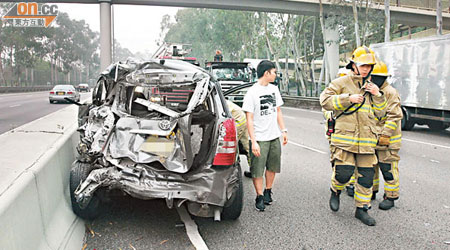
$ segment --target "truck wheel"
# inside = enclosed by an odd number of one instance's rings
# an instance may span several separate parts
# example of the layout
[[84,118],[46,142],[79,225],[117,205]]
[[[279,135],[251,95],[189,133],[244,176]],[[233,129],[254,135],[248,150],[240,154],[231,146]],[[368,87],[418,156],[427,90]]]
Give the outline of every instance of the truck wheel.
[[81,162],[77,160],[72,164],[72,168],[70,172],[70,192],[72,207],[73,210],[76,215],[84,219],[89,220],[95,219],[99,215],[100,211],[100,206],[101,204],[99,199],[95,193],[86,208],[82,209],[76,201],[74,193],[80,183],[84,181],[88,176],[92,169],[91,164]]
[[415,124],[415,122],[411,117],[410,112],[406,109],[402,108],[403,112],[403,117],[401,121],[401,126],[402,130],[409,131],[407,130],[412,130]]
[[428,120],[427,125],[431,130],[438,131],[444,130],[448,128],[449,127],[448,124],[444,124],[444,122],[436,121],[429,121]]
[[230,199],[233,201],[227,206],[223,207],[222,215],[223,219],[228,220],[234,220],[238,219],[242,211],[243,207],[243,189],[242,172],[240,164],[238,162],[236,167],[238,168],[238,188],[235,192],[235,193]]

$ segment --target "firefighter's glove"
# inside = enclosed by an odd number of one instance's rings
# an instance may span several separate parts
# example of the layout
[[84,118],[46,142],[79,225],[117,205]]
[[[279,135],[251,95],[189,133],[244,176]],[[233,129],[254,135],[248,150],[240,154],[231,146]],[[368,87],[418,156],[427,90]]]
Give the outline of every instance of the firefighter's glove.
[[390,142],[390,137],[385,135],[381,135],[381,136],[378,141],[378,145],[383,146],[389,146]]

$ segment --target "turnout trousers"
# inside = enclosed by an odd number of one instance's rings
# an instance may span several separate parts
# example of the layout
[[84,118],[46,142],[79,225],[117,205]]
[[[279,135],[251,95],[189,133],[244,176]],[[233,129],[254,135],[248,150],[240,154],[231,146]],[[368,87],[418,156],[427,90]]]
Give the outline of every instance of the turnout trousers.
[[376,192],[379,190],[379,182],[375,181],[379,179],[379,171],[380,169],[383,176],[384,182],[384,192],[387,198],[395,199],[399,199],[399,174],[398,163],[400,158],[398,154],[399,150],[387,149],[389,150],[376,150],[376,154],[378,159],[378,164],[376,164],[374,168],[375,172],[373,191]]
[[371,199],[374,174],[374,166],[377,162],[376,154],[358,154],[346,151],[332,146],[331,149],[331,160],[333,164],[333,171],[331,181],[331,189],[335,192],[341,192],[349,181],[354,173],[356,177],[354,198],[356,207],[365,208],[370,208]]

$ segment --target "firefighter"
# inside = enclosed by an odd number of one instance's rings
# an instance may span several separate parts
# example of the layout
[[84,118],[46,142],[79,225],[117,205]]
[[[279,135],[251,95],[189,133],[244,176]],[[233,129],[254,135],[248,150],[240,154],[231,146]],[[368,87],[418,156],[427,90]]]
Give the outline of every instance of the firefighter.
[[368,80],[371,72],[376,62],[374,52],[364,46],[354,50],[349,63],[346,67],[352,71],[348,75],[333,80],[327,88],[320,94],[320,104],[325,111],[332,111],[335,115],[333,120],[327,122],[330,126],[334,123],[334,130],[331,136],[331,161],[333,165],[333,171],[331,183],[331,193],[329,205],[332,211],[339,211],[340,194],[355,171],[357,178],[354,198],[356,207],[355,217],[365,224],[373,227],[377,223],[368,213],[370,206],[374,173],[374,165],[378,162],[374,152],[377,144],[377,134],[375,116],[382,117],[386,106],[386,100],[379,88]]
[[[228,108],[231,113],[236,125],[237,131],[238,139],[242,146],[242,149],[240,149],[240,154],[244,154],[247,158],[248,162],[249,160],[249,137],[247,128],[246,115],[244,111],[239,106],[232,102],[228,100],[226,100]],[[251,174],[250,171],[244,171],[244,175],[249,178],[251,178]]]
[[383,210],[388,210],[394,206],[394,201],[399,198],[399,176],[398,163],[400,158],[398,153],[401,145],[401,122],[403,115],[400,103],[400,98],[397,90],[390,85],[386,80],[388,77],[388,68],[383,62],[377,61],[371,76],[371,81],[378,86],[383,93],[387,101],[386,112],[385,116],[377,118],[377,126],[380,132],[380,138],[376,150],[376,154],[378,159],[378,163],[375,167],[375,172],[374,187],[372,199],[375,199],[375,194],[378,190],[378,183],[379,169],[381,169],[384,181],[384,200],[379,204],[379,208]]

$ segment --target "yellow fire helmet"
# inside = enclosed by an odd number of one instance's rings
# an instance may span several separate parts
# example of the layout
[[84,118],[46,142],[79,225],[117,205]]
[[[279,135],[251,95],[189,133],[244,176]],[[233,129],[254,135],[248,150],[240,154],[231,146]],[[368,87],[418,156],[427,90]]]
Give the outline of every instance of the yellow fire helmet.
[[376,63],[375,55],[374,51],[369,48],[365,46],[360,46],[362,47],[359,47],[354,50],[350,59],[350,61],[358,65],[375,65]]
[[388,71],[387,65],[383,62],[381,60],[377,60],[377,61],[373,69],[372,74],[373,75],[385,76],[387,77],[389,76]]

